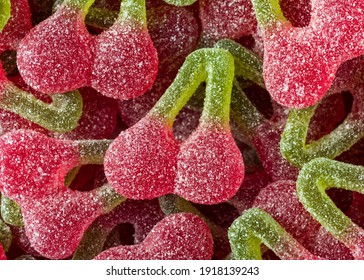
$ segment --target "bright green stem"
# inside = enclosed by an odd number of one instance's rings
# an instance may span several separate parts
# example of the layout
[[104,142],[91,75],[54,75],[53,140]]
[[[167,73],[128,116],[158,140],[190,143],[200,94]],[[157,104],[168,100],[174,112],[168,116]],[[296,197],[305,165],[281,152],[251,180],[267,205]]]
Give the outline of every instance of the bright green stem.
[[8,251],[9,248],[12,242],[12,233],[8,225],[0,218],[0,242],[4,250],[4,251]]
[[52,95],[52,103],[48,104],[38,99],[33,95],[18,88],[8,81],[0,94],[1,99],[0,108],[13,112],[24,118],[49,130],[56,132],[66,132],[75,128],[82,113],[82,98],[78,91],[75,91],[64,94],[56,94]]
[[287,20],[284,16],[282,11],[280,7],[279,0],[252,0],[253,7],[255,11],[256,17],[259,24],[263,29],[272,25],[276,24],[277,22],[282,21],[287,22]]
[[208,226],[215,241],[217,239],[222,239],[226,238],[226,230],[223,228],[217,225],[207,218],[199,211],[189,202],[182,198],[178,196],[173,194],[169,194],[158,198],[161,209],[166,215],[170,215],[183,212],[187,213],[191,213],[196,215],[202,219]]
[[298,110],[294,109],[290,112],[281,140],[280,145],[281,153],[289,162],[298,167],[302,167],[306,163],[315,158],[322,157],[333,159],[352,146],[364,136],[364,127],[363,120],[351,118],[351,114],[350,113],[343,123],[330,133],[320,138],[319,140],[306,144],[307,133],[311,119],[317,106],[313,106],[307,108]]
[[96,0],[65,0],[62,5],[67,6],[73,8],[75,8],[82,11],[84,16],[85,17],[88,12],[89,9],[95,1]]
[[72,144],[76,146],[78,150],[80,155],[79,162],[80,165],[95,164],[103,164],[104,158],[106,151],[112,142],[112,140],[81,140],[77,141],[73,141]]
[[16,202],[9,198],[3,195],[1,197],[1,215],[3,219],[7,224],[15,226],[23,226],[23,222],[22,213],[20,207]]
[[11,16],[11,4],[10,0],[0,0],[0,32],[1,32],[7,23]]
[[364,230],[355,224],[340,210],[336,206],[326,193],[329,188],[335,187],[357,192],[364,194],[364,167],[353,165],[324,158],[317,158],[305,164],[299,174],[297,181],[297,194],[299,199],[307,211],[323,226],[335,237],[351,249],[352,253],[355,258],[364,259]]
[[150,112],[149,114],[158,118],[162,118],[166,124],[172,125],[176,116],[191,97],[201,83],[206,81],[206,94],[203,112],[201,118],[201,122],[218,122],[222,124],[229,124],[230,99],[234,72],[234,61],[230,53],[224,50],[215,48],[217,49],[201,49],[194,52],[187,57],[183,65],[180,69],[174,81]]
[[238,83],[235,80],[232,91],[231,104],[231,114],[230,112],[231,117],[238,129],[246,135],[252,135],[254,129],[264,122],[265,120],[264,116],[262,115],[250,101],[240,87]]
[[197,1],[198,0],[162,0],[168,4],[176,6],[186,6],[191,5]]
[[145,0],[123,0],[121,4],[120,12],[117,21],[121,22],[136,23],[142,27],[145,28],[147,27],[146,8],[145,4]]
[[263,63],[262,59],[251,51],[240,45],[240,44],[228,39],[223,39],[216,43],[214,47],[224,49],[228,51],[233,55],[235,63],[235,75],[251,81],[263,88],[265,87],[263,76]]
[[99,28],[106,29],[113,25],[113,24],[118,17],[118,13],[117,12],[105,9],[97,8],[90,8],[88,13],[86,16],[86,23],[91,26]]
[[251,208],[243,213],[243,215],[236,219],[228,230],[228,234],[234,259],[245,260],[262,260],[261,245],[263,243],[272,250],[282,259],[318,259],[310,253],[289,234],[283,229],[279,223],[266,212],[259,208]]

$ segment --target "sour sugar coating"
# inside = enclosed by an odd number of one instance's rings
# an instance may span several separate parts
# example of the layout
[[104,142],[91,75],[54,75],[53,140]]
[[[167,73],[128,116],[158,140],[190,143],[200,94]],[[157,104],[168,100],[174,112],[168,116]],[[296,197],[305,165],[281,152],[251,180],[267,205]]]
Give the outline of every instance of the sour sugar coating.
[[124,0],[121,4],[121,10],[118,18],[114,24],[108,30],[97,36],[95,48],[95,59],[93,63],[92,74],[92,87],[104,95],[113,98],[123,100],[135,98],[143,94],[152,87],[158,71],[158,57],[157,52],[148,33],[146,19],[145,0]]
[[[8,0],[4,1],[1,5],[10,4],[10,12],[8,20],[2,31],[0,27],[0,53],[6,50],[16,50],[20,41],[27,33],[32,28],[31,17],[30,9],[27,0]],[[1,10],[3,16],[6,14],[3,6]],[[2,17],[0,20],[1,22],[3,18]]]
[[119,113],[124,123],[129,126],[133,125],[148,113],[172,82],[186,57],[195,49],[199,34],[199,27],[196,18],[193,13],[189,11],[184,7],[180,7],[163,5],[163,6],[152,8],[147,11],[148,25],[148,31],[155,46],[158,54],[158,75],[151,89],[150,89],[142,95],[136,98],[122,101],[119,101]]
[[164,214],[159,206],[158,200],[145,200],[141,201],[133,200],[128,200],[124,202],[105,215],[101,216],[93,222],[84,234],[73,256],[73,259],[92,259],[102,251],[109,235],[119,224],[128,223],[133,225],[134,231],[133,238],[134,236],[134,244],[139,244],[144,240],[156,223],[164,218]]
[[296,194],[295,185],[296,185],[295,181],[281,180],[270,184],[261,190],[254,202],[253,207],[258,207],[270,214],[284,229],[306,248],[310,249],[311,244],[315,241],[318,232],[320,228],[320,224],[308,213],[299,201]]
[[250,208],[243,213],[240,217],[235,220],[229,229],[228,233],[234,260],[235,259],[246,260],[258,260],[262,259],[261,244],[263,243],[272,250],[280,259],[287,260],[315,260],[320,259],[320,257],[313,255],[288,233],[285,230],[275,219],[262,209],[258,208]]
[[352,191],[358,192],[364,194],[364,188],[363,182],[364,174],[364,168],[361,166],[357,166],[328,159],[324,158],[317,158],[304,165],[297,179],[297,194],[299,199],[307,211],[329,232],[343,243],[350,249],[351,253],[355,259],[364,259],[364,230],[353,222],[342,212],[326,194],[326,190],[332,187],[341,188]]
[[208,46],[221,39],[227,38],[232,39],[239,39],[240,37],[249,35],[256,32],[257,23],[251,1],[247,0],[227,0],[223,1],[215,0],[203,0],[199,1],[200,9],[199,8],[202,27],[202,44]]
[[1,64],[0,66],[0,92],[1,96],[0,107],[2,109],[16,114],[25,119],[41,126],[46,129],[58,132],[65,132],[75,128],[82,112],[82,98],[78,91],[69,92],[65,94],[55,94],[51,96],[52,103],[50,104],[41,100],[36,98],[33,94],[23,90],[15,85],[7,78]]
[[124,199],[119,196],[107,185],[89,192],[80,192],[69,189],[64,185],[65,177],[69,170],[79,164],[96,163],[103,155],[109,143],[97,142],[80,142],[62,141],[50,138],[33,131],[19,130],[3,136],[0,140],[1,158],[0,156],[1,190],[6,196],[16,201],[22,210],[25,232],[33,248],[47,258],[56,259],[68,257],[76,248],[85,230],[97,217],[109,211]]
[[91,139],[110,139],[116,128],[117,124],[117,101],[104,96],[89,87],[78,89],[82,97],[83,107],[82,114],[75,129],[65,133],[59,133],[55,135],[57,138],[74,140]]
[[315,158],[324,157],[333,159],[348,149],[360,140],[364,135],[364,114],[363,110],[364,98],[364,92],[363,85],[356,88],[353,92],[353,102],[351,111],[347,116],[343,122],[328,134],[315,141],[306,144],[307,133],[311,118],[312,118],[317,107],[317,105],[302,109],[292,109],[289,114],[282,136],[280,143],[281,152],[284,157],[295,166],[301,167],[306,163]]
[[267,89],[276,101],[286,106],[296,108],[302,108],[313,105],[322,98],[330,87],[335,77],[335,73],[341,64],[346,61],[362,54],[364,50],[361,43],[364,32],[363,15],[360,11],[364,9],[364,3],[353,0],[349,1],[321,0],[312,2],[312,11],[310,24],[306,27],[298,28],[293,26],[284,17],[279,5],[279,0],[269,1],[252,0],[259,24],[263,31],[265,53],[264,58],[264,77]]
[[[209,124],[216,122],[216,126],[222,125],[227,133],[228,126],[230,93],[234,67],[232,58],[227,51],[219,49],[201,49],[188,56],[174,81],[150,112],[134,126],[123,132],[118,136],[107,151],[105,161],[105,173],[110,183],[118,193],[128,198],[137,199],[150,199],[174,192],[189,196],[188,192],[193,188],[192,184],[188,185],[190,189],[185,189],[181,181],[175,191],[175,181],[177,169],[177,155],[179,151],[179,144],[172,135],[172,125],[179,112],[203,81],[207,81],[209,95],[206,105],[205,116],[202,116],[202,123]],[[232,192],[236,192],[237,188],[234,184],[230,185]],[[211,188],[217,184],[210,179]],[[211,192],[211,196],[220,196],[216,194]],[[233,196],[229,192],[226,196]],[[191,168],[192,164],[190,165],[185,168]],[[238,168],[242,168],[241,162]],[[242,181],[242,175],[238,175]],[[206,168],[201,165],[201,169]]]
[[242,156],[231,134],[229,121],[230,119],[230,101],[234,72],[234,63],[232,57],[223,51],[216,51],[206,50],[200,61],[204,68],[200,74],[206,81],[206,95],[204,103],[204,107],[199,125],[195,131],[182,143],[180,151],[177,158],[177,175],[174,193],[192,202],[203,204],[213,204],[224,202],[233,196],[240,187],[244,177],[244,165]]
[[168,216],[158,223],[152,230],[141,244],[130,246],[121,246],[112,248],[105,251],[98,255],[95,259],[102,260],[146,260],[150,259],[157,260],[206,260],[211,259],[213,252],[213,243],[211,234],[206,224],[198,217],[189,213],[180,213]]
[[41,92],[49,94],[67,92],[82,87],[90,85],[91,83],[92,64],[94,59],[94,40],[92,35],[87,31],[84,19],[89,7],[95,0],[66,0],[53,15],[33,28],[22,41],[19,46],[17,54],[17,63],[20,73],[25,81],[35,89]]

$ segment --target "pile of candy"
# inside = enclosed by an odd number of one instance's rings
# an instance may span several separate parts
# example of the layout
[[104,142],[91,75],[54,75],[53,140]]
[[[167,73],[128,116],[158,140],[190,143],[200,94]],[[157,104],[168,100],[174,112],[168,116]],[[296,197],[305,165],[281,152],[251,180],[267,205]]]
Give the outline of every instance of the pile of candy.
[[354,0],[36,0],[0,0],[0,206],[0,259],[338,259],[364,259],[364,101],[364,2]]

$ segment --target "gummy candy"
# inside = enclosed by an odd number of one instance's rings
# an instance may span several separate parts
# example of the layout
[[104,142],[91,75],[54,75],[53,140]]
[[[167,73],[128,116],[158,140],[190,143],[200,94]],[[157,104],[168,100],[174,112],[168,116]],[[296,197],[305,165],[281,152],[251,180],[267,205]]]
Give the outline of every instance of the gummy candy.
[[202,220],[193,214],[185,213],[181,213],[168,216],[158,223],[152,230],[141,244],[132,246],[125,246],[115,247],[105,251],[98,255],[95,259],[116,259],[123,260],[144,259],[167,260],[186,260],[191,259],[200,260],[211,259],[213,248],[212,238],[208,228]]
[[363,27],[363,16],[361,12],[363,6],[355,1],[313,1],[310,24],[306,27],[299,28],[293,26],[283,15],[277,0],[269,1],[252,0],[258,22],[263,31],[265,53],[264,58],[264,77],[268,91],[276,101],[288,107],[301,108],[314,105],[322,98],[333,82],[337,70],[340,64],[363,53],[362,47],[358,42],[362,41]]
[[69,0],[64,2],[58,10],[50,17],[33,28],[22,41],[19,46],[17,52],[17,63],[20,73],[25,81],[35,89],[45,93],[60,93],[74,90],[78,88],[90,85],[90,81],[94,54],[94,41],[92,36],[87,30],[83,21],[89,7],[94,0],[84,1]]
[[151,40],[147,30],[146,20],[145,1],[141,0],[123,0],[121,6],[121,11],[117,20],[108,30],[96,37],[95,46],[95,58],[92,69],[92,87],[99,91],[104,95],[109,97],[122,100],[127,99],[134,98],[141,95],[152,86],[157,74],[158,64],[157,52]]
[[[62,142],[32,131],[20,130],[1,136],[0,143],[1,155],[0,160],[1,168],[1,190],[4,194],[17,202],[21,208],[26,234],[31,244],[37,251],[50,258],[65,258],[74,251],[84,232],[94,219],[116,206],[122,199],[107,186],[88,192],[79,192],[68,189],[64,186],[64,179],[68,171],[77,164],[96,163],[103,158],[105,147],[96,142]],[[19,166],[23,167],[20,171],[14,172]]]

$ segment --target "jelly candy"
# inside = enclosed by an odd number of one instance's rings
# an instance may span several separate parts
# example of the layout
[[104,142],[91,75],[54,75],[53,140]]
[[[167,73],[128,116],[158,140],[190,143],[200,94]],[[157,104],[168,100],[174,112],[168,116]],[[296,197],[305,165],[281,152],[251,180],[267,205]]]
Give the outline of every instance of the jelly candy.
[[123,260],[144,259],[167,260],[189,260],[187,259],[202,260],[211,259],[213,248],[212,238],[209,230],[205,223],[195,215],[188,213],[180,213],[168,216],[158,223],[152,230],[141,244],[132,246],[125,246],[115,247],[107,250],[98,255],[95,259]]

